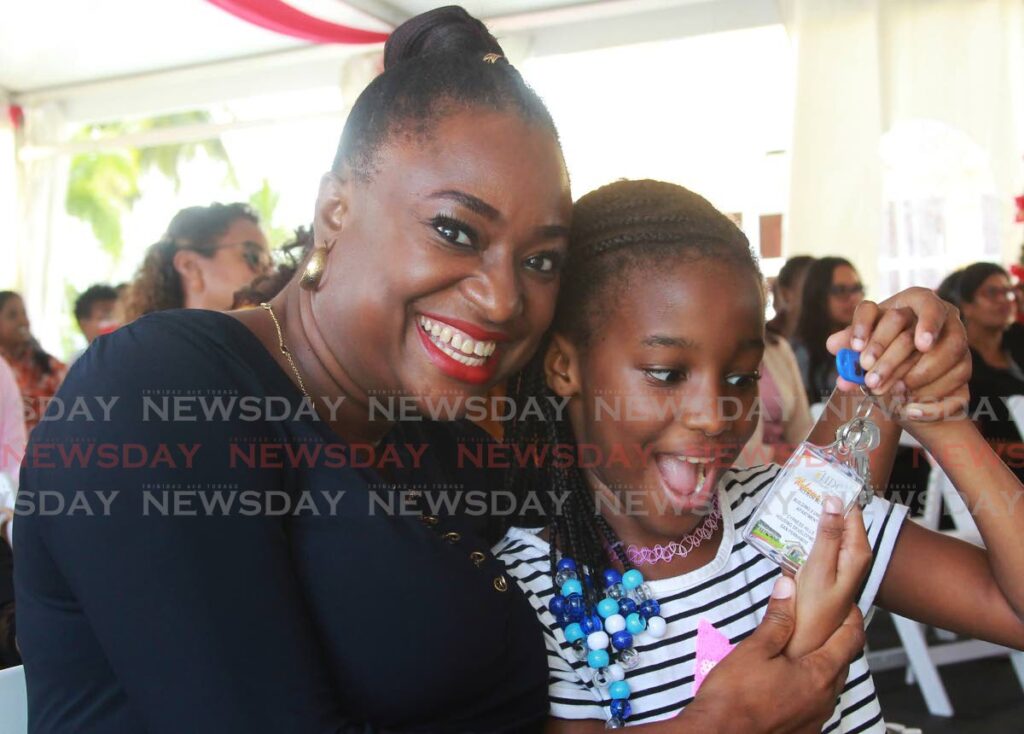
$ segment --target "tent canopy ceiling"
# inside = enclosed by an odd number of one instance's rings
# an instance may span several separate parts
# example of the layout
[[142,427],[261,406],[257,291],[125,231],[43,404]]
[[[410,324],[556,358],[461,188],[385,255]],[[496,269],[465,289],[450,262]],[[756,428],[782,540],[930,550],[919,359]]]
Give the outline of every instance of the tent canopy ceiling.
[[[171,2],[152,0],[49,0],[43,3],[26,0],[1,0],[0,9],[0,93],[21,94],[158,71],[199,66],[213,62],[252,57],[308,46],[305,42],[256,27],[226,13],[204,0],[175,0]],[[508,30],[523,30],[534,24],[583,20],[612,13],[624,15],[674,6],[713,2],[710,0],[461,0],[472,14],[487,20],[505,21]],[[295,8],[324,20],[369,30],[386,30],[409,17],[443,3],[438,0],[286,0]]]

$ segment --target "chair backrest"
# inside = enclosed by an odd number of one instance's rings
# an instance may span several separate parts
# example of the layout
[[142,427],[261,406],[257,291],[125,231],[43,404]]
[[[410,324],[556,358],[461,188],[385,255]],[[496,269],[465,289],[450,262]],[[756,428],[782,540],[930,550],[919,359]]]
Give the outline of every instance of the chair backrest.
[[26,692],[24,670],[22,666],[0,670],[0,734],[27,734],[28,730],[27,717],[27,696]]
[[1016,427],[1021,436],[1024,436],[1024,395],[1013,395],[1008,398],[1007,403],[1008,412]]

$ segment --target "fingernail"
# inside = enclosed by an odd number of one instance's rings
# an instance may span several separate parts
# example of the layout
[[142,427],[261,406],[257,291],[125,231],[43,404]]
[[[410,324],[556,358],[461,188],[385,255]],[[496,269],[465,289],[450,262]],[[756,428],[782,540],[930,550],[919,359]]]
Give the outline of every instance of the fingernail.
[[842,504],[838,497],[829,495],[824,498],[824,510],[827,514],[838,515],[842,513]]
[[898,380],[893,387],[893,391],[899,394],[903,394],[907,392],[907,386],[902,380]]
[[924,411],[919,408],[908,408],[904,411],[908,418],[915,419],[921,419],[924,415]]
[[934,336],[931,332],[926,332],[919,338],[920,346],[925,349],[929,348],[933,344],[934,340]]
[[876,358],[873,352],[869,351],[865,351],[860,355],[859,360],[862,369],[869,370],[873,367],[876,361]]
[[794,595],[795,588],[795,584],[792,579],[786,576],[782,576],[776,583],[773,589],[771,596],[776,599],[787,599]]
[[865,383],[868,387],[873,388],[877,387],[881,382],[881,377],[876,373],[872,372],[867,375],[865,379]]
[[865,346],[865,341],[863,338],[855,337],[851,341],[852,348],[856,351],[862,351]]

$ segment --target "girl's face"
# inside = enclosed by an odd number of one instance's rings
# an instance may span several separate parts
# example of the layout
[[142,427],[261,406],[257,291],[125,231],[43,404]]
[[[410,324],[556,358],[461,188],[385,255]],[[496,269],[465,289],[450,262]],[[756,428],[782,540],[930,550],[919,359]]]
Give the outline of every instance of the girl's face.
[[30,331],[30,324],[24,306],[23,300],[18,296],[10,296],[0,308],[0,346],[10,349],[23,345],[31,338]]
[[864,298],[864,289],[857,273],[854,269],[846,265],[840,265],[833,270],[828,300],[829,314],[833,323],[843,329],[852,323],[855,310]]
[[[597,325],[587,348],[580,352],[568,344],[570,378],[577,381],[569,412],[578,443],[595,446],[599,457],[629,456],[628,465],[610,460],[600,462],[593,475],[617,498],[633,523],[646,534],[671,539],[690,531],[699,519],[692,512],[707,505],[717,481],[752,434],[756,424],[757,374],[764,350],[764,304],[759,280],[752,272],[726,262],[706,259],[664,267],[638,269],[618,291],[616,306],[608,322]],[[558,393],[557,374],[561,368],[549,355],[549,382]],[[622,407],[618,416],[609,413],[609,405]]]
[[1015,307],[1015,292],[1008,278],[1000,273],[995,273],[987,278],[975,292],[973,300],[962,304],[962,310],[965,318],[969,321],[986,328],[1005,328],[1013,318]]
[[444,395],[446,399],[485,394],[488,388],[522,367],[535,350],[553,315],[571,215],[570,186],[560,150],[552,133],[509,114],[471,109],[439,120],[426,137],[396,133],[377,154],[369,180],[328,175],[322,183],[316,227],[317,245],[334,240],[318,290],[312,295],[311,306],[317,330],[349,379],[368,393],[396,392],[415,397],[421,410],[431,408],[423,402],[426,396]]

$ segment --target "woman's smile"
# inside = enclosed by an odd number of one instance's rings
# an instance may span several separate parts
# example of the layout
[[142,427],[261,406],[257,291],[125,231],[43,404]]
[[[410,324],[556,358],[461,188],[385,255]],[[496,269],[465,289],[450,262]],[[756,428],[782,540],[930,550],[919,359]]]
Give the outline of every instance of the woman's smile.
[[431,362],[446,375],[460,381],[476,385],[488,383],[494,376],[499,360],[498,344],[509,339],[505,334],[485,330],[468,322],[448,317],[440,317],[435,314],[420,314],[417,318],[417,331],[427,355]]

